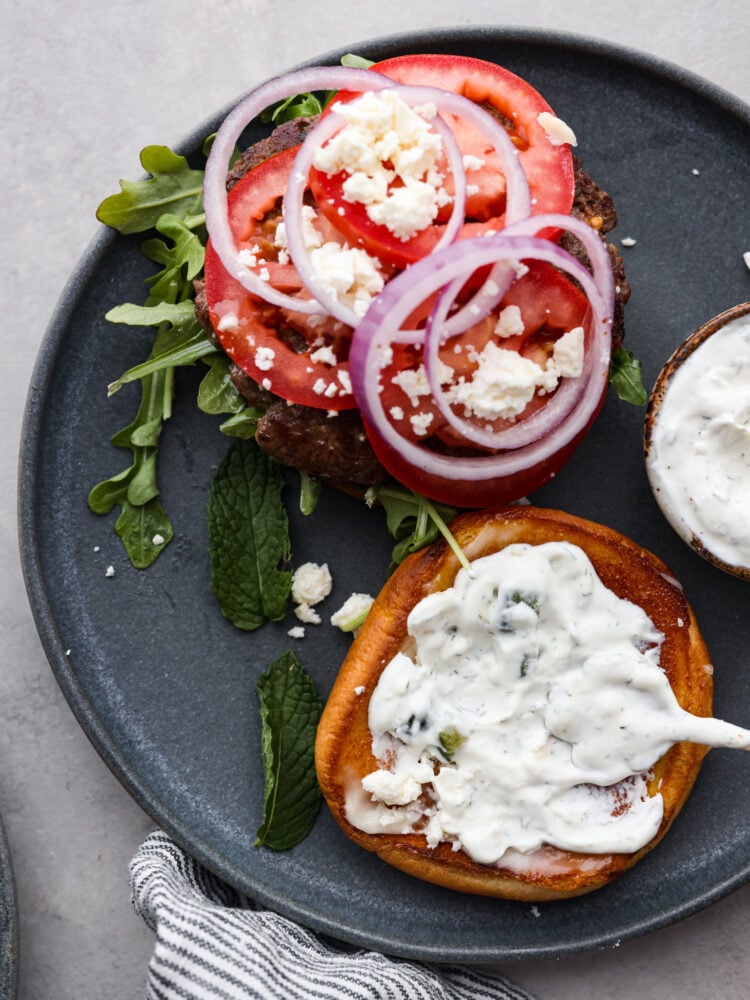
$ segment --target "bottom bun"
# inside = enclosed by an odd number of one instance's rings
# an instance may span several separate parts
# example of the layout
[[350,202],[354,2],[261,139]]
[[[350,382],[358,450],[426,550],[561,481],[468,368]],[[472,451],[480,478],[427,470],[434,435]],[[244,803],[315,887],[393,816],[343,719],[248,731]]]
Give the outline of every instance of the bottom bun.
[[[369,700],[386,665],[408,643],[407,617],[416,604],[429,594],[450,588],[461,565],[447,544],[442,541],[408,558],[393,574],[376,599],[343,664],[321,718],[316,743],[316,765],[321,789],[338,824],[357,845],[374,852],[390,865],[421,879],[459,891],[526,901],[558,899],[587,893],[619,877],[661,840],[690,793],[706,750],[697,744],[684,742],[673,745],[649,771],[648,794],[663,797],[663,816],[655,837],[634,853],[590,854],[544,846],[532,852],[509,851],[495,864],[479,863],[449,842],[430,847],[421,833],[365,833],[347,820],[346,795],[369,798],[360,781],[381,766],[373,754],[368,718]],[[606,589],[642,608],[664,637],[659,660],[680,706],[696,716],[711,715],[712,675],[708,653],[684,593],[660,559],[614,530],[553,510],[521,506],[464,514],[451,524],[451,530],[470,562],[516,543],[568,542],[585,551]]]

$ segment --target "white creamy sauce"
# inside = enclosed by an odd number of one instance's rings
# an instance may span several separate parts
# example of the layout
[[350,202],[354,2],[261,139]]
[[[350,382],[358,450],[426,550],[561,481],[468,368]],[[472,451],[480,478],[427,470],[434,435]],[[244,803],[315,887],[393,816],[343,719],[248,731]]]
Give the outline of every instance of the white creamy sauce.
[[378,769],[348,788],[347,817],[354,826],[371,833],[423,832],[431,846],[447,841],[481,863],[492,864],[547,845],[587,853],[634,852],[657,833],[664,809],[660,794],[647,795],[648,771],[675,741],[685,740],[721,746],[750,747],[750,732],[720,721],[692,716],[680,709],[658,659],[663,637],[640,607],[619,598],[602,584],[585,552],[570,543],[515,544],[472,563],[470,571],[460,570],[452,588],[424,598],[410,613],[407,628],[414,643],[387,664],[369,701],[369,722]]
[[693,534],[711,552],[730,566],[750,567],[750,375],[750,316],[732,321],[709,337],[683,362],[671,377],[653,428],[647,464],[649,478],[658,500],[668,518],[688,542]]

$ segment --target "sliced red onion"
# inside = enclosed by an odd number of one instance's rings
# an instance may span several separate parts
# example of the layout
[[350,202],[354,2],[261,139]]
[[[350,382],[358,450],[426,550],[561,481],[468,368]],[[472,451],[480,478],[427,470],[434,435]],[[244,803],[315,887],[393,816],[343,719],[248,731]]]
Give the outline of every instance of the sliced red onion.
[[333,66],[302,69],[271,80],[255,89],[230,112],[217,132],[206,164],[204,183],[204,206],[207,229],[213,245],[224,267],[246,290],[272,304],[293,309],[305,313],[320,313],[320,307],[317,302],[289,296],[274,289],[241,261],[228,216],[226,180],[230,159],[244,128],[266,108],[294,94],[324,90],[375,91],[394,85],[392,80],[370,69]]
[[[522,236],[507,236],[501,234],[458,241],[434,257],[423,259],[392,280],[375,301],[355,332],[350,353],[350,372],[355,398],[367,422],[384,441],[414,467],[448,480],[476,481],[512,475],[552,456],[584,430],[597,408],[608,375],[612,313],[611,301],[605,301],[591,275],[560,248],[546,240]],[[436,289],[465,279],[479,268],[499,262],[512,265],[523,259],[543,259],[562,267],[580,280],[591,306],[590,342],[580,382],[583,387],[576,405],[544,435],[525,445],[493,455],[462,456],[438,454],[403,437],[389,420],[383,409],[380,384],[381,369],[388,364],[392,342],[403,342],[399,329],[417,300],[425,301]]]
[[[577,403],[585,388],[587,373],[590,369],[587,363],[592,348],[587,349],[584,370],[578,378],[565,378],[547,404],[528,418],[500,431],[487,430],[457,414],[446,399],[440,382],[439,348],[450,338],[447,315],[464,281],[459,279],[444,291],[428,322],[424,342],[424,362],[426,375],[437,407],[448,423],[468,441],[493,450],[519,448],[546,434],[562,420]],[[609,256],[600,236],[585,223],[567,216],[552,213],[526,219],[512,225],[502,231],[502,238],[525,235],[531,236],[536,232],[549,228],[567,229],[581,240],[592,264],[593,276],[573,257],[554,244],[541,240],[534,258],[549,262],[564,270],[581,284],[590,301],[592,289],[596,289],[611,318],[614,290],[614,284]]]
[[[335,104],[328,114],[307,134],[296,157],[288,182],[283,204],[283,213],[288,251],[303,284],[326,311],[349,326],[356,327],[362,316],[338,299],[321,281],[312,263],[310,251],[306,245],[303,232],[303,200],[315,154],[327,140],[344,125],[343,119],[336,113]],[[466,181],[462,156],[452,131],[440,116],[436,115],[432,123],[443,139],[450,168],[454,178],[453,212],[433,252],[454,241],[465,219]],[[417,88],[395,84],[387,89],[411,107],[425,105],[428,101],[424,94],[428,88]],[[431,100],[435,103],[434,95],[441,96],[443,92],[435,89]]]

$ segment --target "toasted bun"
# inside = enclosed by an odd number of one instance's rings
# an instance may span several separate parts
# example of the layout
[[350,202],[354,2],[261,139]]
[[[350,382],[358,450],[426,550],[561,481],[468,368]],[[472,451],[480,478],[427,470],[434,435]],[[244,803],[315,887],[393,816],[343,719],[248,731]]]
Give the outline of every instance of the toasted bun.
[[[581,854],[546,846],[531,854],[515,854],[505,866],[480,864],[445,842],[431,849],[423,835],[366,834],[348,822],[345,809],[346,794],[379,765],[373,755],[368,720],[368,704],[381,672],[407,640],[407,617],[412,608],[427,594],[451,587],[460,565],[447,544],[440,542],[408,558],[385,584],[344,662],[322,716],[316,742],[316,763],[320,785],[335,819],[353,841],[395,867],[417,877],[459,891],[534,902],[586,894],[618,877],[660,841],[689,795],[706,750],[692,743],[678,743],[655,764],[648,792],[662,794],[665,813],[657,835],[635,854]],[[708,653],[682,589],[657,557],[612,529],[557,511],[520,506],[462,515],[450,527],[470,561],[516,542],[536,544],[565,540],[585,550],[605,586],[619,596],[641,606],[664,636],[659,660],[681,706],[695,715],[711,714],[712,674]]]

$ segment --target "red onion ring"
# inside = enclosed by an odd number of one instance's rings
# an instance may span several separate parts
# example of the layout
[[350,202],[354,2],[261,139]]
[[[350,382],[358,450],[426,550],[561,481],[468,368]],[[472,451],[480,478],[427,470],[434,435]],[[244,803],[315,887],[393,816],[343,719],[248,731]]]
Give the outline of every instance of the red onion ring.
[[[494,450],[519,448],[550,432],[577,403],[585,387],[586,365],[581,377],[564,379],[548,403],[528,418],[500,431],[488,431],[456,413],[445,398],[439,375],[439,347],[450,339],[449,324],[445,319],[464,281],[458,278],[442,295],[427,323],[424,344],[424,361],[425,371],[436,406],[448,423],[468,441]],[[594,286],[611,313],[614,295],[614,283],[608,254],[601,238],[588,224],[568,216],[550,213],[526,219],[511,225],[502,231],[502,236],[533,236],[536,232],[549,228],[565,229],[577,236],[586,250],[592,265]],[[562,251],[567,263],[563,265],[559,247],[551,259],[541,255],[535,259],[545,259],[566,271],[583,286],[588,295],[587,286],[591,285],[592,276],[572,256]]]
[[[591,275],[581,265],[571,268],[569,255],[557,245],[536,237],[499,235],[458,241],[436,256],[419,261],[388,284],[355,330],[349,357],[352,386],[357,403],[370,427],[415,468],[448,480],[478,481],[512,475],[552,456],[584,430],[597,408],[608,376],[612,314],[611,302],[605,302]],[[521,447],[494,455],[462,456],[439,454],[403,438],[385,415],[380,395],[380,372],[387,363],[391,342],[403,342],[398,328],[414,306],[414,300],[424,300],[439,287],[466,277],[481,267],[500,262],[510,265],[522,259],[544,259],[572,272],[580,280],[592,308],[591,340],[582,377],[583,389],[577,404],[545,435]]]
[[271,80],[251,91],[228,115],[217,132],[205,168],[203,200],[207,229],[213,245],[225,269],[249,292],[272,304],[293,309],[307,314],[320,312],[320,305],[313,300],[299,299],[277,291],[239,260],[238,251],[228,217],[226,179],[231,156],[243,131],[265,108],[296,93],[326,90],[377,91],[394,84],[391,79],[370,69],[359,69],[351,67],[314,67],[296,71]]

